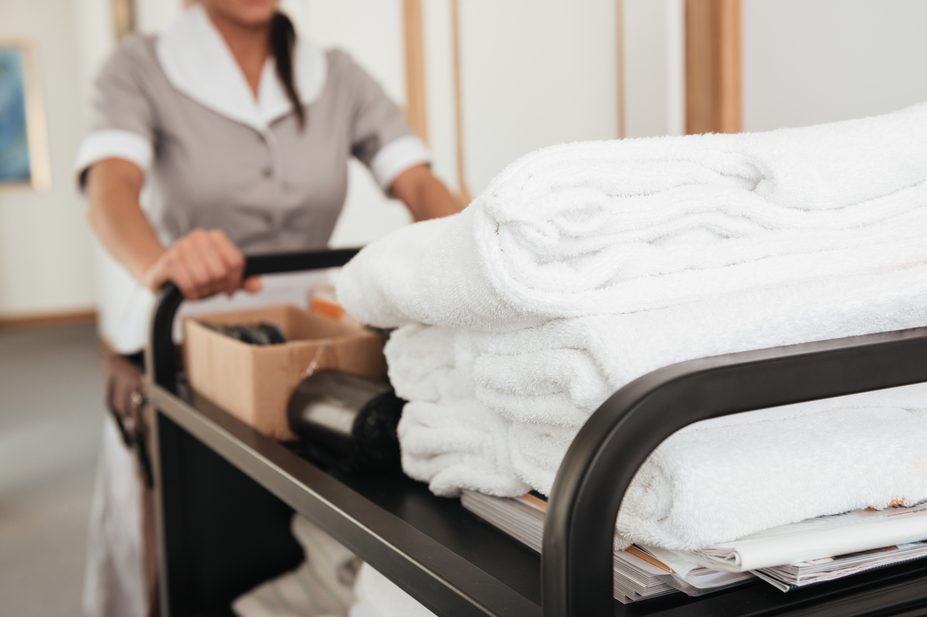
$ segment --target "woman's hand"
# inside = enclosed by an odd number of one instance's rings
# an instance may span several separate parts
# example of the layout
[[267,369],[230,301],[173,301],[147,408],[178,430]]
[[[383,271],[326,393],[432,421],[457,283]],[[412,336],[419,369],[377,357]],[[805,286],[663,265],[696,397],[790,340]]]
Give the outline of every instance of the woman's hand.
[[256,277],[243,278],[245,261],[242,253],[222,231],[196,229],[179,239],[159,256],[146,270],[142,278],[143,285],[155,292],[169,281],[177,285],[186,299],[201,299],[223,292],[229,295],[240,289],[253,293],[261,290],[261,280]]

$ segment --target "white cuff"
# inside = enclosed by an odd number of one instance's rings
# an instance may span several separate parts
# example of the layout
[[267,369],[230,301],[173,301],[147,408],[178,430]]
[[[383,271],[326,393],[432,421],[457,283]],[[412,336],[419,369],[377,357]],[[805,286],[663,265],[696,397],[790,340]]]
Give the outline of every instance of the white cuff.
[[112,129],[107,129],[94,132],[87,136],[80,145],[74,166],[75,173],[78,179],[79,188],[83,189],[81,176],[86,169],[94,163],[107,158],[118,158],[125,159],[139,166],[144,173],[150,165],[153,155],[153,147],[149,140],[134,132]]
[[388,143],[380,149],[371,161],[369,167],[375,179],[384,192],[388,192],[392,183],[398,175],[412,166],[431,162],[431,155],[424,143],[417,137],[413,135],[408,135],[396,139]]

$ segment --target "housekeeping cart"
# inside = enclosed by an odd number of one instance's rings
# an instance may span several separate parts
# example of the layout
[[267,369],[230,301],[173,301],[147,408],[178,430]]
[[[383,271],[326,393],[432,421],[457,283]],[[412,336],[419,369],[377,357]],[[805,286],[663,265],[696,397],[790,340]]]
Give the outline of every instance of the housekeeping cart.
[[[457,617],[474,615],[573,617],[642,616],[810,615],[844,617],[850,615],[927,615],[927,560],[892,567],[784,594],[761,581],[698,598],[677,594],[625,606],[613,600],[613,533],[619,505],[637,469],[663,440],[690,423],[733,413],[927,381],[927,328],[812,343],[690,361],[655,371],[621,388],[592,415],[568,451],[550,497],[541,556],[464,510],[456,500],[438,498],[397,470],[378,472],[340,472],[323,469],[300,454],[299,447],[273,441],[186,388],[172,340],[173,321],[183,298],[170,286],[161,296],[153,318],[147,361],[146,393],[155,411],[153,456],[161,558],[163,614],[178,617],[230,614],[230,601],[258,583],[297,566],[304,555],[288,529],[293,510],[310,520],[437,614]],[[246,274],[255,275],[338,267],[353,257],[354,249],[249,257]]]

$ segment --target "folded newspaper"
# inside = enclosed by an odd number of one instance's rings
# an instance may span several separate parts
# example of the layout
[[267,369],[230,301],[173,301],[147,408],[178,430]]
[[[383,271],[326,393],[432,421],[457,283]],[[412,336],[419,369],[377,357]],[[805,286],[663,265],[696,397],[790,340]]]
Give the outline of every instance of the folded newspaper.
[[[785,592],[805,586],[927,557],[927,502],[908,507],[891,507],[881,510],[868,509],[812,519],[770,529],[732,541],[691,552],[633,545],[623,550],[615,549],[615,597],[624,604],[679,591],[697,596],[738,585],[756,577]],[[542,496],[530,494],[515,498],[499,498],[465,491],[460,501],[465,508],[536,551],[541,550],[547,503]]]
[[927,502],[909,507],[890,507],[882,510],[864,509],[837,515],[821,517],[773,528],[732,541],[704,548],[688,554],[693,560],[714,569],[736,572],[748,571],[806,562],[813,560],[912,543],[927,539]]
[[815,559],[794,564],[761,569],[754,572],[756,576],[785,592],[813,584],[833,580],[847,576],[927,557],[927,540],[874,549],[830,558]]

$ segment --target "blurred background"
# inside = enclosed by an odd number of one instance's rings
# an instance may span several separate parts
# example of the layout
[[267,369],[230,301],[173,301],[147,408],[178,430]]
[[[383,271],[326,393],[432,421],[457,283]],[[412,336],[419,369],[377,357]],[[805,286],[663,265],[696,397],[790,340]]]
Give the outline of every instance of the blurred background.
[[[508,161],[534,148],[558,142],[714,131],[755,131],[817,123],[885,112],[927,99],[923,66],[927,51],[927,4],[918,0],[510,0],[290,0],[282,3],[300,30],[324,44],[348,49],[406,108],[410,123],[432,148],[436,172],[463,195],[476,195]],[[127,284],[127,275],[96,247],[72,173],[74,154],[89,125],[88,98],[93,74],[120,37],[132,32],[155,33],[183,9],[182,0],[1,0],[0,5],[0,613],[21,617],[78,615],[88,517],[103,408],[100,362],[107,326],[120,322],[112,301]],[[404,208],[385,199],[361,166],[352,169],[348,202],[334,236],[336,245],[360,245],[408,222]]]

